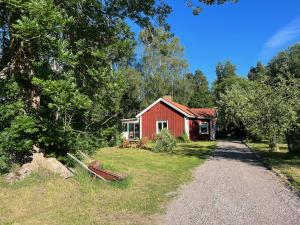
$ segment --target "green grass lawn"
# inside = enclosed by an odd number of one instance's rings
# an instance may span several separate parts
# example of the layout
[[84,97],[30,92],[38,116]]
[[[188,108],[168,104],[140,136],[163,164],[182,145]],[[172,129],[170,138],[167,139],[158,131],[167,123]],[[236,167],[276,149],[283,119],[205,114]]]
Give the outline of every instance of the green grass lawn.
[[267,143],[248,143],[254,150],[259,152],[269,161],[272,166],[272,168],[276,170],[287,177],[287,178],[294,187],[300,191],[300,156],[298,155],[290,154],[288,151],[287,145],[285,144],[280,144],[280,150],[276,152],[270,152]]
[[190,181],[191,177],[191,169],[203,163],[215,146],[215,142],[193,142],[186,144],[179,144],[173,154],[154,153],[148,150],[109,148],[99,149],[92,158],[102,161],[104,166],[114,171],[129,174],[128,180],[116,183],[106,183],[100,180],[89,177],[85,172],[78,168],[78,176],[66,180],[43,171],[33,174],[28,178],[11,185],[6,184],[0,176],[0,224],[75,224],[153,224],[159,220],[159,215],[164,212],[165,203],[174,196],[174,192],[183,183]]

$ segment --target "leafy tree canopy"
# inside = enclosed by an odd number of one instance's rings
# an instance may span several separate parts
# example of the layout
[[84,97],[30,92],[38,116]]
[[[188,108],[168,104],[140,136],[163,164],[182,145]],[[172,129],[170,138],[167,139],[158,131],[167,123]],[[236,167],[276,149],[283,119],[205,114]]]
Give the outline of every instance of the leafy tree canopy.
[[1,105],[0,116],[1,120],[0,131],[0,169],[5,170],[15,160],[36,151],[43,151],[48,154],[63,155],[68,151],[88,150],[104,144],[117,141],[117,119],[113,116],[121,113],[120,101],[126,86],[126,71],[117,69],[133,59],[135,42],[133,34],[126,22],[128,18],[143,27],[150,27],[156,23],[164,27],[164,21],[171,9],[166,4],[150,0],[142,1],[134,1],[112,0],[107,1],[87,0],[66,1],[48,0],[0,0],[0,97]]
[[140,41],[143,45],[143,55],[139,66],[142,73],[144,85],[144,94],[143,107],[147,106],[160,97],[166,95],[172,95],[174,99],[182,103],[186,103],[191,89],[187,87],[188,83],[184,76],[188,65],[186,60],[184,57],[184,49],[181,45],[178,38],[174,36],[169,32],[159,28],[154,31],[146,29],[141,32],[139,36]]
[[255,67],[251,67],[249,72],[247,76],[248,76],[248,79],[253,81],[255,80],[260,81],[258,80],[263,80],[265,78],[267,71],[267,70],[264,65],[260,62],[257,62],[257,65]]
[[187,74],[187,78],[189,79],[192,84],[192,87],[193,91],[191,95],[189,103],[188,102],[189,107],[196,108],[200,108],[211,107],[214,105],[213,102],[212,95],[210,91],[208,82],[205,76],[201,70],[197,70],[196,69],[195,74]]
[[220,112],[227,122],[233,122],[237,124],[242,123],[250,134],[260,136],[265,138],[276,145],[279,139],[283,137],[290,128],[291,126],[296,125],[298,120],[297,113],[300,107],[298,100],[300,96],[299,87],[299,80],[287,81],[282,79],[280,83],[272,87],[264,83],[253,81],[246,81],[245,85],[235,84],[229,89],[222,94],[218,103],[220,107]]

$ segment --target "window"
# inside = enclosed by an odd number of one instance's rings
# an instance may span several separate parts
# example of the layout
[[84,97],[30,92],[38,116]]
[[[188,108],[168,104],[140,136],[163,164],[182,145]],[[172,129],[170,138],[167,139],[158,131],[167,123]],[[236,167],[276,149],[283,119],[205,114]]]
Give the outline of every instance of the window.
[[158,133],[164,128],[168,129],[168,121],[156,121],[156,133]]
[[130,139],[139,139],[140,135],[140,127],[138,122],[125,122],[122,124],[123,128],[123,134],[125,138]]
[[202,122],[199,124],[199,128],[200,134],[208,134],[208,130],[209,126],[208,127],[208,122]]

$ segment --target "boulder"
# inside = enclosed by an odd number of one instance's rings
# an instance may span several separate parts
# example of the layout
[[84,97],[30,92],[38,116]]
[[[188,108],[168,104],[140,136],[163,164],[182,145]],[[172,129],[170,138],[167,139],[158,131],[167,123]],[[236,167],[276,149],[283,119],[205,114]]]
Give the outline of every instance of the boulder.
[[56,173],[66,179],[67,178],[74,176],[72,172],[60,162],[55,158],[45,158],[43,153],[34,153],[32,157],[32,161],[23,165],[17,170],[8,174],[5,178],[7,182],[12,183],[17,180],[21,180],[27,177],[33,172],[38,170],[39,169],[46,169],[54,173]]

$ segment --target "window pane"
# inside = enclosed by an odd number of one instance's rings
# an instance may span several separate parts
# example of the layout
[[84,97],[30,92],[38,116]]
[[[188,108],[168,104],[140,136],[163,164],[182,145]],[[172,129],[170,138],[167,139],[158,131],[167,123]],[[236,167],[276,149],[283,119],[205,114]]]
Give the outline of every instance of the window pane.
[[158,130],[161,131],[162,127],[162,123],[160,122],[158,122]]
[[163,122],[163,128],[167,128],[167,122]]
[[129,123],[129,138],[132,139],[134,138],[134,124],[133,123]]
[[140,132],[138,131],[140,131],[139,128],[139,123],[135,123],[135,128],[134,135],[134,139],[140,138],[139,137]]
[[203,133],[208,133],[208,123],[206,122],[202,123],[201,122],[200,128],[200,132]]

